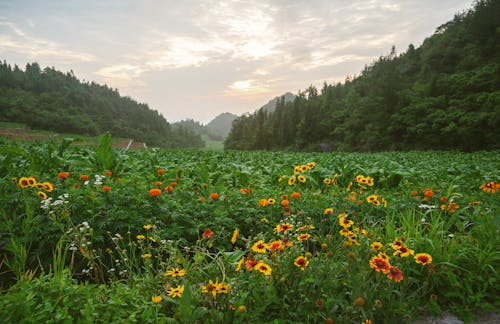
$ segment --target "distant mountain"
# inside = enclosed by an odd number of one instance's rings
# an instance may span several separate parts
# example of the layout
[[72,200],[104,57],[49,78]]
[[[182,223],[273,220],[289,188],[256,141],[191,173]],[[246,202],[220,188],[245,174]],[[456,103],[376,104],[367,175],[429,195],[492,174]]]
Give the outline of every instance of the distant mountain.
[[207,130],[210,137],[214,138],[218,138],[221,140],[225,139],[229,133],[231,129],[233,120],[235,120],[238,116],[234,114],[226,112],[218,115],[205,126]]
[[287,92],[281,96],[276,97],[260,108],[261,109],[268,113],[273,112],[275,111],[277,103],[279,99],[284,96],[284,98],[285,104],[294,100],[295,99],[295,95],[289,92]]

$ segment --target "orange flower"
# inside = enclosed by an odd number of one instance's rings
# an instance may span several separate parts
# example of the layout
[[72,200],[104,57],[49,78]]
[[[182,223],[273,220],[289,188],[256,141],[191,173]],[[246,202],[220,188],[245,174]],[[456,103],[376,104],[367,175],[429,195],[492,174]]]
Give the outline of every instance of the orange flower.
[[396,266],[390,266],[389,270],[387,273],[387,278],[396,282],[403,280],[403,274],[401,270]]
[[108,170],[107,169],[104,173],[105,176],[110,177],[112,175],[112,171]]
[[80,180],[88,181],[89,180],[89,176],[85,174],[83,174],[79,176]]
[[301,196],[302,195],[298,192],[294,192],[291,194],[291,198],[294,199],[299,199]]
[[69,178],[70,177],[70,173],[68,172],[61,172],[58,174],[58,178],[63,179]]
[[165,171],[163,168],[159,168],[157,171],[157,174],[162,175],[166,172]]
[[102,191],[106,192],[110,192],[111,191],[111,187],[109,186],[103,186],[102,189]]
[[206,198],[204,197],[199,197],[198,200],[200,202],[205,202]]
[[155,196],[159,196],[161,194],[161,190],[156,188],[152,188],[154,189],[150,189],[149,192],[150,196],[155,197]]
[[280,206],[287,207],[289,206],[289,200],[285,199],[283,200],[282,200],[280,204],[282,205]]
[[219,195],[216,193],[211,193],[210,196],[211,199],[215,200],[219,198]]
[[166,186],[165,188],[165,192],[174,192],[175,188],[172,186]]
[[213,236],[214,234],[214,233],[211,229],[207,228],[206,228],[203,233],[202,236],[202,238],[209,238]]
[[426,188],[424,191],[424,196],[427,197],[433,197],[434,193],[431,188]]
[[268,200],[266,199],[260,199],[258,203],[259,203],[259,206],[263,207],[267,206],[268,202]]

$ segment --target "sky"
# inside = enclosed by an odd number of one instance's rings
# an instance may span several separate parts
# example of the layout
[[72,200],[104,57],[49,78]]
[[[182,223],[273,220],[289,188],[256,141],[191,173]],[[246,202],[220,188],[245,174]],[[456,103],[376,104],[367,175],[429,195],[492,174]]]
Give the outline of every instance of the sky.
[[295,94],[311,85],[321,88],[324,82],[331,84],[345,81],[346,77],[360,74],[365,65],[373,63],[382,55],[388,55],[393,44],[398,54],[405,52],[410,43],[417,47],[441,25],[452,19],[454,15],[472,7],[472,0],[255,0],[250,1],[230,0],[221,1],[197,0],[0,0],[0,60],[24,68],[28,62],[38,62],[41,67],[52,67],[63,72],[73,71],[80,80],[105,84],[161,113],[170,123],[189,118],[205,124],[220,113],[229,112],[239,115],[254,111],[275,97],[290,91]]

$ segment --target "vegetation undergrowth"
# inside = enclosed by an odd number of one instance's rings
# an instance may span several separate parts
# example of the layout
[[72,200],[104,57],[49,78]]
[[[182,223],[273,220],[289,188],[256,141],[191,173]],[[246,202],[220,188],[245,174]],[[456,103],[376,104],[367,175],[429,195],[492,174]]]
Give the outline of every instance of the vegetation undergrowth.
[[451,311],[468,321],[478,311],[498,311],[499,274],[498,229],[499,152],[392,152],[372,154],[340,153],[222,152],[179,150],[111,150],[109,135],[104,135],[98,149],[50,143],[42,144],[2,142],[0,149],[2,192],[0,196],[0,317],[9,322],[169,322],[348,323],[406,323],[422,313],[440,314],[444,310]]

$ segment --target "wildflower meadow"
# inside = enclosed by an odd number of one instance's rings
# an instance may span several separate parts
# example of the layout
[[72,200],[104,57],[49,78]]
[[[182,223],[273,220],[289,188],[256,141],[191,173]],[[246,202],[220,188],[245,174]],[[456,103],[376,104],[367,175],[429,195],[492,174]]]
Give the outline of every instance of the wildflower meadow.
[[313,153],[259,152],[145,149],[141,150],[112,150],[109,135],[104,135],[98,147],[75,146],[69,138],[61,142],[19,143],[3,140],[0,147],[1,190],[0,201],[0,317],[6,322],[52,322],[231,323],[408,323],[422,315],[451,311],[463,319],[473,319],[477,312],[499,311],[499,226],[500,152],[461,152]]

